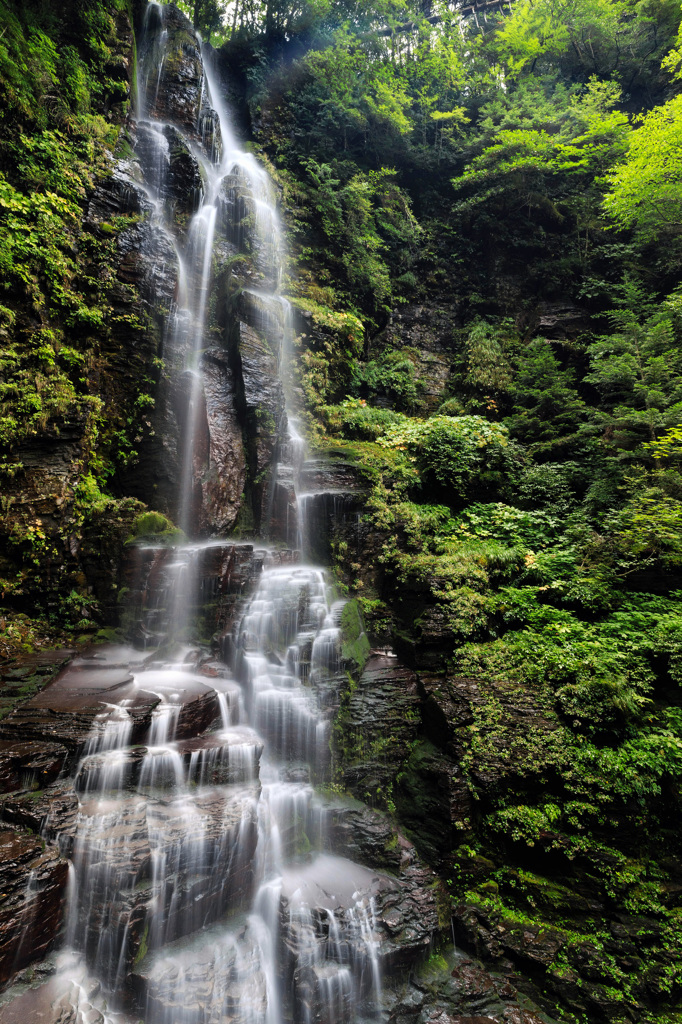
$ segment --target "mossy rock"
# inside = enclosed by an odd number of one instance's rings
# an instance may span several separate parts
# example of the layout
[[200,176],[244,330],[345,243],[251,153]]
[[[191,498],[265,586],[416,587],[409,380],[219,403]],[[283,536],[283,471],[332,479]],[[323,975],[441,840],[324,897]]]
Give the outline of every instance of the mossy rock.
[[153,511],[146,511],[137,516],[132,525],[132,532],[126,540],[126,544],[132,544],[142,540],[156,542],[154,543],[175,544],[182,543],[185,538],[183,531],[176,527],[171,520],[161,513]]

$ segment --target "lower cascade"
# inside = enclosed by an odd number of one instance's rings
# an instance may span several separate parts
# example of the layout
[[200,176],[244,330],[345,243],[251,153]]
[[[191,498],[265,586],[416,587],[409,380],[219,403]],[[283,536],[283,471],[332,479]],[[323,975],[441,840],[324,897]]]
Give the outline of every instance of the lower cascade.
[[[334,805],[316,794],[311,782],[326,779],[329,750],[330,695],[340,670],[338,604],[331,602],[323,571],[295,565],[266,569],[234,635],[235,671],[190,649],[177,661],[163,661],[155,653],[133,668],[131,679],[109,690],[105,711],[97,717],[74,779],[79,803],[71,859],[67,936],[70,957],[97,974],[105,991],[119,994],[130,984],[136,1010],[149,1022],[205,1024],[227,1020],[273,1024],[287,1020],[351,1020],[356,1009],[374,1015],[381,999],[382,965],[391,941],[378,911],[401,884],[330,852],[329,821]],[[75,686],[80,675],[90,688],[117,668],[122,652],[115,649],[74,664],[62,680],[62,687]],[[134,712],[145,704],[150,710],[143,734]]]
[[[379,1016],[385,979],[427,950],[437,921],[430,874],[416,864],[413,847],[401,839],[393,876],[345,856],[362,847],[362,828],[376,829],[381,816],[319,788],[329,781],[330,731],[342,667],[339,620],[343,602],[336,601],[324,570],[295,563],[267,566],[272,557],[263,551],[265,567],[229,638],[231,665],[196,646],[175,647],[168,655],[115,645],[100,647],[74,660],[35,702],[58,720],[71,715],[81,728],[88,721],[72,776],[58,784],[63,803],[53,801],[41,827],[69,859],[64,937],[49,984],[26,991],[0,1011],[0,1019],[12,1022],[33,1013],[76,1024],[107,1024],[142,1020],[147,1024],[272,1024],[351,1021]],[[24,732],[40,717],[40,706],[25,709]]]

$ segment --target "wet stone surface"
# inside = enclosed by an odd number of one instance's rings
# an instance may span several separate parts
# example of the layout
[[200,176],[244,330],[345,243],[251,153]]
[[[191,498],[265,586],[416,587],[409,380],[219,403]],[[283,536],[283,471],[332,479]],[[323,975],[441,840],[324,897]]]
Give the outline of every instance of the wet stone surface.
[[385,1002],[389,1024],[545,1024],[549,1019],[527,1005],[512,982],[503,975],[489,973],[480,963],[454,951],[450,948],[430,958],[422,967],[402,988],[398,987],[388,993]]
[[10,792],[21,789],[43,788],[56,780],[66,760],[67,750],[62,745],[54,743],[24,742],[20,740],[0,740],[0,792]]
[[0,824],[0,861],[2,868],[0,907],[0,989],[4,986],[13,975],[33,960],[47,953],[56,940],[62,921],[66,891],[68,865],[55,847],[48,846],[38,837],[12,826]]

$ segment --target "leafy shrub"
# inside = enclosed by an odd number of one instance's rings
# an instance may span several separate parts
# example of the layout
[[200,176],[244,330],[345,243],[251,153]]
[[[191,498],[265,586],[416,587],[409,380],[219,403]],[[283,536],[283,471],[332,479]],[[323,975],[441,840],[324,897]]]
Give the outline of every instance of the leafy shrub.
[[402,420],[400,415],[392,410],[373,407],[364,400],[350,398],[335,406],[324,406],[321,411],[328,429],[340,433],[344,437],[350,440],[368,440],[372,441],[383,435],[388,427]]
[[406,354],[400,351],[389,350],[381,354],[378,358],[365,363],[359,363],[354,367],[351,382],[351,387],[353,394],[366,398],[370,396],[377,396],[388,400],[399,409],[410,410],[416,405],[418,394],[418,381],[413,363]]
[[453,417],[437,415],[425,421],[412,420],[388,429],[379,443],[384,446],[406,450],[417,464],[424,484],[450,496],[455,501],[462,501],[474,489],[493,490],[500,486],[511,463],[513,452],[510,448],[506,429],[479,416],[467,416]]
[[545,546],[560,535],[563,524],[559,518],[546,511],[537,511],[531,512],[500,503],[483,504],[477,503],[470,505],[455,521],[453,534],[457,537],[475,537],[485,539],[490,538],[513,545],[525,544],[534,549]]

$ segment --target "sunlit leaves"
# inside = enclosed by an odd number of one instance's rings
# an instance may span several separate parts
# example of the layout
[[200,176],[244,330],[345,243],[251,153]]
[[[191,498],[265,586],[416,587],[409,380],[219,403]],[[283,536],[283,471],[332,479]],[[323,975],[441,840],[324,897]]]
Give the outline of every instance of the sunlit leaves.
[[676,235],[682,228],[682,96],[678,96],[667,103],[656,108],[644,116],[632,134],[626,160],[609,175],[610,190],[604,201],[607,212],[620,228],[634,228],[644,241],[650,241],[660,235]]
[[512,74],[517,74],[533,62],[544,56],[558,57],[572,45],[581,59],[596,61],[596,53],[608,46],[617,29],[620,10],[623,5],[616,0],[520,0],[513,8],[511,16],[501,29],[498,36],[502,53],[507,61]]

